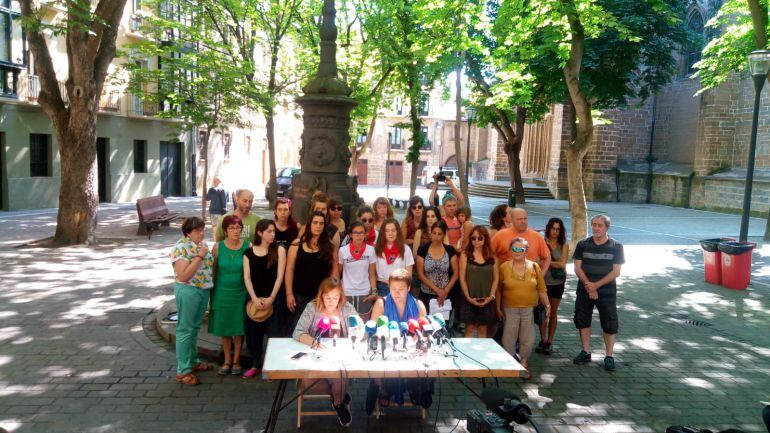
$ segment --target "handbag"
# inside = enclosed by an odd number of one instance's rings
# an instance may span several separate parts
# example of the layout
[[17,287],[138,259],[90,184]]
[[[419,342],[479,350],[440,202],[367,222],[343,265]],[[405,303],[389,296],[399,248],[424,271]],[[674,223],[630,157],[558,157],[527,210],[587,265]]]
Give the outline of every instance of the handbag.
[[543,304],[539,304],[533,308],[534,322],[537,326],[541,325],[546,322],[546,308]]
[[550,268],[549,271],[551,273],[551,277],[557,280],[562,280],[566,279],[566,273],[565,269],[559,268]]

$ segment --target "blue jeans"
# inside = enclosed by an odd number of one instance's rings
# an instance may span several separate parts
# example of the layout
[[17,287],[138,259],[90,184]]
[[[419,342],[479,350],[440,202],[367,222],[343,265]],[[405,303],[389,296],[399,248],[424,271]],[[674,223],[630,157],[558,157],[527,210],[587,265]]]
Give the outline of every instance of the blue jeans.
[[200,363],[197,347],[198,333],[208,305],[210,294],[210,290],[175,282],[174,290],[178,313],[178,320],[176,330],[176,354],[178,366],[177,374],[186,374],[191,372],[193,366]]

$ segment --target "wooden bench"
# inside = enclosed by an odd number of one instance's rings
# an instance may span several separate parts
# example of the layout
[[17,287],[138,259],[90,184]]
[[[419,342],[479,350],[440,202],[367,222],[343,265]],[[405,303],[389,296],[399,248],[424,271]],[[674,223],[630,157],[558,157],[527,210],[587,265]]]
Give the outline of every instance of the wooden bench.
[[138,199],[136,203],[137,212],[139,221],[139,225],[137,235],[142,235],[147,234],[150,240],[152,231],[158,231],[162,225],[169,226],[170,222],[180,216],[176,213],[171,213],[167,207],[163,196],[159,195],[150,197]]

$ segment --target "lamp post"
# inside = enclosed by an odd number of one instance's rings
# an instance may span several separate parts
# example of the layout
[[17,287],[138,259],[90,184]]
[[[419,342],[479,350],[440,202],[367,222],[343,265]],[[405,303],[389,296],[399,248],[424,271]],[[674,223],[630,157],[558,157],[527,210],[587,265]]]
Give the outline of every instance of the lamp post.
[[740,242],[746,242],[748,233],[754,170],[758,122],[759,108],[761,96],[761,92],[770,69],[770,51],[766,50],[758,50],[750,53],[748,57],[749,67],[754,84],[755,92],[755,97],[750,144],[748,156],[746,181],[745,185],[742,216],[739,239]]
[[466,190],[462,192],[466,195],[466,201],[467,199],[467,190],[469,183],[469,173],[470,151],[470,142],[472,121],[476,111],[474,107],[466,107],[466,113],[468,124],[468,131],[466,145],[465,175],[465,184]]

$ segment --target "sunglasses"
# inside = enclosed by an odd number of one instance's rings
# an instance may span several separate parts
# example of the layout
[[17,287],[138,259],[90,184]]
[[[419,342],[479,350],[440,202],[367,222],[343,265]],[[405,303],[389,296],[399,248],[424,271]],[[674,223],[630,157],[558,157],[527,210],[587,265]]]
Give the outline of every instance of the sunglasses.
[[419,210],[423,209],[423,206],[421,205],[416,205],[411,207],[412,210]]
[[370,223],[374,221],[373,217],[368,219],[361,219],[362,222],[366,223]]
[[520,253],[526,252],[527,248],[525,247],[511,247],[511,251],[513,252]]
[[335,211],[341,211],[344,209],[340,206],[333,206],[335,207],[331,207],[330,210]]
[[472,236],[470,239],[473,241],[483,241],[484,239],[484,237],[482,236]]

